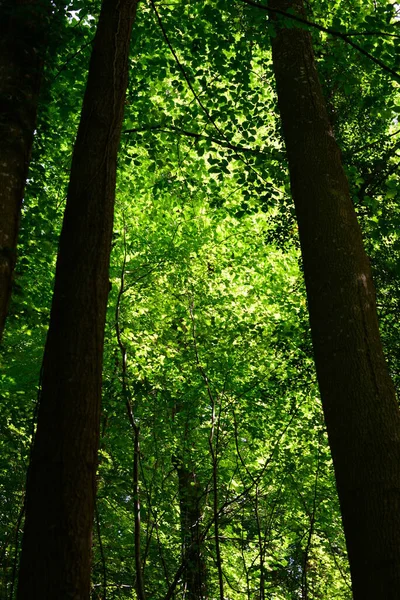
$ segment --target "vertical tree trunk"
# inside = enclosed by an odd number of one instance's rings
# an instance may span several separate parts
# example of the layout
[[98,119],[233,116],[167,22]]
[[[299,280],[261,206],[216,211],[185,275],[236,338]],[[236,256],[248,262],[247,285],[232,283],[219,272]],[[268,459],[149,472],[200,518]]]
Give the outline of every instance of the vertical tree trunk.
[[80,124],[74,150],[64,221],[60,240],[50,324],[44,356],[42,384],[37,428],[27,482],[26,515],[19,579],[18,600],[71,599],[88,600],[90,593],[91,538],[96,488],[96,475],[100,411],[104,325],[109,284],[108,271],[112,231],[117,155],[127,86],[129,45],[138,0],[104,0],[94,42]]
[[[180,509],[180,517],[182,548],[182,561],[185,566],[182,577],[183,585],[183,596],[189,600],[201,600],[207,597],[207,567],[202,551],[204,542],[200,526],[202,516],[200,505],[201,489],[195,471],[186,464],[183,449],[188,439],[189,433],[188,421],[186,421],[183,437],[182,451],[178,456],[172,456],[172,462],[176,470],[178,479],[178,493]],[[175,419],[176,414],[184,410],[184,405],[178,402],[174,406],[172,419]]]
[[[384,358],[379,336],[374,291],[369,262],[364,250],[360,230],[349,193],[348,183],[342,168],[340,152],[330,126],[315,66],[310,34],[301,28],[285,29],[281,21],[275,19],[277,36],[272,39],[273,61],[276,79],[279,106],[288,158],[292,192],[296,208],[301,244],[317,373],[336,476],[350,563],[355,600],[396,599],[400,597],[400,416],[394,390]],[[301,14],[303,10],[302,0],[270,0],[269,9],[292,9]]]
[[188,562],[184,574],[184,578],[185,597],[189,600],[201,600],[207,597],[206,590],[206,564],[202,552],[202,545],[201,532],[200,528],[201,516],[199,492],[200,492],[199,484],[193,471],[183,464],[183,461],[176,459],[175,462],[178,478],[178,483],[180,510],[181,529],[183,553],[183,559],[189,555]]
[[36,120],[39,92],[42,77],[47,35],[50,24],[51,10],[51,0],[6,0],[0,3],[0,216],[0,341],[3,333],[12,286],[12,278],[16,260],[16,249],[21,207],[27,174]]

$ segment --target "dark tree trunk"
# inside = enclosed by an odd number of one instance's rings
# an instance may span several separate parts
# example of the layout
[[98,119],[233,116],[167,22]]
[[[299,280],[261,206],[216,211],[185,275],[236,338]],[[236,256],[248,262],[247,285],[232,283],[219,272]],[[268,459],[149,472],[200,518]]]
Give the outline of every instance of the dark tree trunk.
[[74,150],[65,216],[60,240],[50,324],[44,356],[42,384],[37,428],[27,482],[26,515],[19,579],[18,600],[71,599],[87,600],[90,595],[91,540],[96,488],[96,475],[100,412],[104,325],[109,284],[108,271],[112,231],[117,157],[127,84],[129,46],[137,0],[104,0],[94,42],[80,124]]
[[0,216],[0,341],[3,333],[12,286],[12,280],[16,259],[16,249],[21,207],[27,175],[36,120],[39,92],[42,76],[48,29],[50,24],[51,4],[50,0],[6,0],[0,3]]
[[[369,262],[364,250],[360,230],[350,196],[348,184],[341,163],[341,155],[330,126],[315,66],[310,35],[304,29],[288,28],[275,20],[277,35],[272,40],[273,59],[281,117],[289,164],[292,192],[296,208],[301,244],[317,373],[336,476],[350,563],[355,600],[400,599],[400,416],[393,385],[386,366],[379,335],[374,292]],[[270,0],[268,8],[286,10],[293,7],[300,15],[303,9],[302,0]]]
[[180,461],[175,459],[175,464],[178,477],[178,483],[180,510],[181,529],[183,553],[183,560],[187,559],[187,565],[183,575],[185,592],[185,597],[189,600],[200,600],[206,598],[206,564],[202,552],[202,547],[203,543],[201,533],[200,525],[201,521],[200,496],[200,488],[195,473]]

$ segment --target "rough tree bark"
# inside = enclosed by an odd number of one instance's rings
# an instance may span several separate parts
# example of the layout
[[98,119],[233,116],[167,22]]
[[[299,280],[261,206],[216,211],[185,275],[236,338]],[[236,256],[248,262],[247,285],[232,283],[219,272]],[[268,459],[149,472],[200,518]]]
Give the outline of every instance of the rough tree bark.
[[[292,193],[295,203],[301,244],[316,368],[336,476],[349,557],[355,600],[396,599],[400,597],[400,415],[394,389],[385,361],[379,335],[374,292],[370,269],[342,165],[340,152],[331,129],[315,65],[310,34],[296,27],[287,29],[270,11],[276,26],[276,36],[272,40],[273,63],[275,72],[279,106],[289,165]],[[269,0],[269,9],[287,10],[291,8],[302,15],[303,0]]]
[[42,382],[37,428],[27,481],[26,514],[19,578],[18,600],[42,600],[46,598],[86,600],[90,597],[91,540],[96,488],[96,474],[101,392],[103,342],[106,307],[109,288],[108,271],[112,231],[117,157],[127,84],[129,47],[137,0],[104,0],[94,42],[79,128],[73,156],[66,208],[60,240],[50,324],[44,356]]
[[12,286],[12,280],[16,259],[16,249],[21,207],[27,175],[36,120],[39,94],[51,15],[51,2],[47,0],[6,0],[0,3],[0,215],[0,341],[3,333]]

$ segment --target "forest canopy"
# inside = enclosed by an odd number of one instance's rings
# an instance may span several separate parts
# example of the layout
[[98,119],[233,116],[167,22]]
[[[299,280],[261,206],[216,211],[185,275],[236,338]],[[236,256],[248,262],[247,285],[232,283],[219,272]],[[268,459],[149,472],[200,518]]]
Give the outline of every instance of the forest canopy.
[[[1,226],[0,326],[7,317],[0,348],[0,598],[155,599],[366,600],[400,598],[400,524],[398,515],[400,423],[394,389],[400,385],[400,251],[399,123],[400,105],[399,4],[385,0],[311,1],[196,0],[180,1],[89,0],[6,2],[0,8],[0,202],[6,207],[8,181],[17,181],[14,201]],[[372,564],[389,564],[380,577],[358,552],[364,546]],[[30,569],[30,556],[41,555],[47,545],[53,552]],[[376,311],[387,368],[380,356]],[[382,531],[382,548],[370,553]],[[83,521],[87,531],[85,544],[79,538]]]

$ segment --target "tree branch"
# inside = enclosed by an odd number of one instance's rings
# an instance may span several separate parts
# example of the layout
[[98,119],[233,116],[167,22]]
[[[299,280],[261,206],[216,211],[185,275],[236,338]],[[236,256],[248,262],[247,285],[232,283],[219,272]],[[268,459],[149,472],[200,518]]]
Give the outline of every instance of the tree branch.
[[[372,55],[358,44],[349,39],[357,34],[353,32],[348,33],[344,32],[340,32],[331,28],[323,26],[298,15],[290,14],[283,10],[270,8],[266,5],[258,3],[253,0],[239,0],[243,3],[253,7],[258,8],[272,14],[279,15],[320,31],[341,39],[377,65],[383,70],[389,73],[398,81],[400,81],[400,74],[396,71],[387,65],[381,60]],[[381,31],[379,35],[388,35]],[[390,35],[397,37],[395,33]]]
[[258,149],[234,144],[225,139],[224,140],[208,135],[182,129],[172,125],[165,126],[161,124],[159,125],[152,125],[139,128],[135,128],[124,130],[123,133],[137,133],[145,131],[154,130],[166,133],[170,133],[175,132],[198,140],[202,139],[232,150],[236,152],[242,152],[260,155],[265,155],[267,154]]

